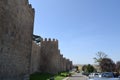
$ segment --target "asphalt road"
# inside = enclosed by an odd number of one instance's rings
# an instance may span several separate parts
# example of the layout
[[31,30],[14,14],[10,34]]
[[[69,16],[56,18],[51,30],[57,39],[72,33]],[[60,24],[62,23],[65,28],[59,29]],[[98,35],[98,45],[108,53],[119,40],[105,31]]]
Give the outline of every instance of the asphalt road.
[[70,77],[68,77],[70,78],[66,80],[88,80],[88,77],[85,76],[80,73],[77,73],[75,74]]

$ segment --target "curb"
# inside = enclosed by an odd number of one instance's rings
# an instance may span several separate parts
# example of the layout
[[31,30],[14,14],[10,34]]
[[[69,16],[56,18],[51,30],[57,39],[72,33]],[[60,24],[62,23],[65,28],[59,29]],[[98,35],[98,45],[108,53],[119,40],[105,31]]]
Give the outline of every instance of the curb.
[[68,80],[69,77],[67,77],[62,80]]

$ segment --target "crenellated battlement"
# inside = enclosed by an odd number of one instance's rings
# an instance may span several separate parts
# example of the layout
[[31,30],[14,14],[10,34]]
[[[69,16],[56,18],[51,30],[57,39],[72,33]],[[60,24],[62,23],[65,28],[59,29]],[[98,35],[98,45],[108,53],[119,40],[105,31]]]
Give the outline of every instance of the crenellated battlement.
[[25,5],[27,5],[27,7],[32,16],[34,17],[35,10],[34,9],[31,4],[30,5],[28,0],[26,0]]
[[49,38],[45,38],[41,40],[43,41],[41,42],[57,42],[58,44],[58,40],[53,38],[54,39]]
[[58,40],[57,39],[45,38],[43,39],[42,39],[41,43],[41,47],[43,45],[48,47],[52,47],[51,46],[55,48],[56,49],[58,49]]

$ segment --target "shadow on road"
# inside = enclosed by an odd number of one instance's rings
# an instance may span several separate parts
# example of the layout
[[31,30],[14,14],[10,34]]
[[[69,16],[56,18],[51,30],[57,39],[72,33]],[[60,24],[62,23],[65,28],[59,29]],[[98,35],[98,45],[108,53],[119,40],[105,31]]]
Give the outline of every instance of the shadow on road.
[[82,76],[78,76],[74,75],[76,76],[70,76],[73,77],[84,77]]

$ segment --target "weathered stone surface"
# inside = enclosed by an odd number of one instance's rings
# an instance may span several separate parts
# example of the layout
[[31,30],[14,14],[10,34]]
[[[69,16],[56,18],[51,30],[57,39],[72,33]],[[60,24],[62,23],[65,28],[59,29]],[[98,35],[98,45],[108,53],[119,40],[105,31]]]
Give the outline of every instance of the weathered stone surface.
[[60,72],[64,71],[63,68],[63,55],[60,55]]
[[37,44],[33,43],[32,54],[31,60],[32,64],[31,62],[31,67],[32,73],[35,72],[42,71],[40,72],[55,74],[62,71],[70,70],[70,61],[62,57],[64,56],[60,54],[60,50],[58,48],[58,40],[53,39],[53,40],[45,38],[47,39],[43,40],[42,40],[39,46]]
[[58,51],[58,41],[53,41],[55,40],[51,41],[51,39],[47,40],[46,38],[44,42],[43,40],[41,43],[41,66],[40,67],[42,72],[45,72],[54,74],[58,72],[57,67],[57,59],[58,53],[57,55]]
[[23,80],[24,78],[27,79],[26,76],[29,75],[30,71],[30,61],[31,57],[32,41],[33,26],[34,20],[34,11],[28,3],[27,0],[0,0],[0,80]]
[[32,42],[32,48],[31,61],[31,73],[40,72],[40,63],[41,65],[40,60],[40,58],[41,54],[40,56],[41,52],[41,48],[40,45],[39,45],[34,42]]
[[44,39],[46,40],[41,41],[40,45],[36,44],[37,43],[32,42],[33,29],[34,19],[34,9],[32,9],[31,5],[29,5],[27,0],[0,0],[0,80],[29,80],[29,74],[31,74],[35,72],[44,72],[48,73],[55,74],[62,71],[70,70],[72,67],[72,62],[63,57],[64,56],[60,54],[60,50],[58,48],[58,40],[52,39],[54,40],[48,39]]

